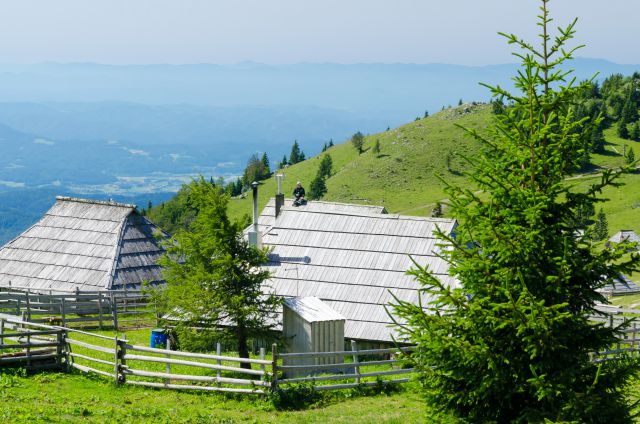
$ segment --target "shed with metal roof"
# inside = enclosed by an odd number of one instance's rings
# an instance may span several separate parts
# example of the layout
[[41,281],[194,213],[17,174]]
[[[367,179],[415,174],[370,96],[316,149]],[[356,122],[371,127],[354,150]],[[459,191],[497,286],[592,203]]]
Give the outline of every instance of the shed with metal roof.
[[398,334],[386,309],[395,297],[403,301],[418,302],[419,284],[405,272],[414,266],[412,259],[426,267],[447,285],[458,285],[457,281],[448,274],[448,264],[438,255],[443,247],[436,235],[438,229],[447,234],[453,234],[457,225],[454,219],[416,217],[389,214],[382,208],[326,202],[310,202],[306,205],[295,207],[286,202],[276,217],[273,200],[267,206],[258,220],[263,246],[272,249],[266,267],[273,275],[264,288],[284,297],[316,297],[345,318],[345,338],[350,339],[385,343],[393,341]]

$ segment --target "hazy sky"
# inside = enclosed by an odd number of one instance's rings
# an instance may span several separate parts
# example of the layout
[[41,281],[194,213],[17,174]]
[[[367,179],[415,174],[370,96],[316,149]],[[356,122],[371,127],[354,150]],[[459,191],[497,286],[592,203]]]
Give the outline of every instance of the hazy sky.
[[[94,62],[118,64],[171,63],[232,63],[254,61],[267,63],[326,62],[350,63],[363,62],[450,63],[475,65],[511,62],[510,49],[496,33],[500,31],[532,36],[536,30],[534,19],[540,1],[533,0],[227,0],[0,0],[0,63],[26,63],[47,61],[70,62]],[[640,50],[636,46],[640,25],[640,0],[555,0],[551,4],[555,22],[564,24],[579,16],[578,41],[588,45],[579,55],[585,57],[601,58],[620,63],[640,63]]]

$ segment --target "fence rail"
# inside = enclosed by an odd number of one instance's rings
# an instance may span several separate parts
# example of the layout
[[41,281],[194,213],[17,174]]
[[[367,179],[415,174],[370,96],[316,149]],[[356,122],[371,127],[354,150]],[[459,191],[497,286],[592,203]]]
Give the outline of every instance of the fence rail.
[[145,316],[155,318],[155,307],[145,292],[128,290],[106,291],[95,291],[87,292],[83,291],[67,292],[49,290],[36,292],[29,289],[10,287],[0,287],[0,313],[12,314],[32,323],[43,323],[57,325],[64,327],[89,326],[95,326],[101,328],[105,326],[111,326],[117,330],[126,323],[140,323]]

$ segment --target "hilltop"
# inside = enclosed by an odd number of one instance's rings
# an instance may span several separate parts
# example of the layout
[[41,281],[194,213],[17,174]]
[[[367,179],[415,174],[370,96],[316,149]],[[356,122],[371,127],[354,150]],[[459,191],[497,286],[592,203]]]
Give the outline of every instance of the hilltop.
[[[471,103],[447,109],[435,114],[380,133],[366,135],[363,153],[359,155],[348,140],[335,145],[325,152],[284,169],[283,191],[289,198],[298,179],[308,188],[316,172],[323,154],[331,154],[334,172],[327,181],[328,192],[322,200],[373,205],[383,205],[389,212],[409,215],[429,216],[436,202],[446,200],[444,185],[438,175],[450,183],[460,185],[468,184],[464,172],[470,170],[461,155],[472,157],[480,152],[480,144],[468,136],[458,125],[483,131],[490,123],[492,118],[491,105]],[[640,173],[623,176],[624,186],[616,190],[607,190],[604,194],[611,199],[602,205],[608,219],[610,236],[621,229],[640,231]],[[606,142],[603,154],[592,154],[591,159],[593,166],[586,173],[578,173],[566,183],[585,187],[600,178],[599,173],[602,167],[621,166],[624,162],[623,151],[625,145],[640,152],[640,143],[619,138],[613,125],[604,131]],[[153,208],[149,216],[161,226],[171,227],[170,219],[175,216],[179,207],[175,198],[161,207]],[[237,219],[250,215],[252,210],[251,196],[248,192],[245,198],[232,198],[229,204],[230,217]],[[259,191],[259,209],[263,208],[269,198],[275,195],[277,188],[275,178],[262,181]],[[376,141],[380,141],[381,151],[379,155],[373,154],[372,147]]]
[[[456,154],[472,156],[480,150],[479,143],[468,137],[456,124],[480,130],[484,129],[490,121],[491,111],[489,105],[477,104],[467,104],[382,132],[365,136],[364,151],[360,156],[348,141],[334,146],[326,152],[284,169],[283,192],[289,197],[297,181],[308,187],[316,172],[323,154],[331,154],[334,172],[327,182],[328,191],[323,200],[376,205],[384,205],[389,212],[420,216],[429,215],[436,202],[444,198],[444,183],[437,178],[438,174],[452,183],[464,183],[465,179],[462,173],[467,167],[463,159]],[[251,213],[251,200],[249,195],[246,199],[233,199],[230,203],[230,215],[237,218]],[[267,201],[277,190],[275,179],[264,180],[259,190],[259,204],[262,208]],[[372,148],[377,139],[382,149],[379,155],[373,153]],[[447,167],[447,156],[449,160],[450,171]]]

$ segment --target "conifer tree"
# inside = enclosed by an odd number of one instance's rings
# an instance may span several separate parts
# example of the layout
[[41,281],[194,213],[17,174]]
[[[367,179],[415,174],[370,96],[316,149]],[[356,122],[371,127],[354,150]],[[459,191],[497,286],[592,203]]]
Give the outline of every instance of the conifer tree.
[[351,138],[351,142],[353,146],[358,152],[360,155],[363,151],[364,139],[364,135],[359,131],[358,130]]
[[620,138],[625,139],[629,139],[629,134],[626,122],[622,119],[618,121],[617,128],[617,134]]
[[640,125],[638,121],[636,121],[632,126],[632,128],[630,134],[630,138],[635,141],[640,141]]
[[608,238],[608,224],[606,216],[602,208],[601,208],[597,216],[593,231],[595,240],[600,241],[604,240]]
[[633,148],[629,147],[626,154],[626,160],[627,164],[633,164],[635,161],[635,156]]
[[473,166],[473,187],[446,186],[450,210],[459,221],[455,237],[439,232],[439,237],[451,247],[441,250],[442,259],[449,263],[449,272],[460,284],[452,285],[416,262],[411,274],[421,283],[422,302],[415,303],[396,299],[395,313],[405,324],[399,324],[400,335],[417,345],[408,358],[419,371],[427,402],[437,408],[446,410],[468,422],[552,422],[626,423],[632,421],[626,396],[630,377],[638,373],[638,361],[624,358],[598,363],[591,361],[591,353],[609,349],[621,334],[619,328],[603,326],[592,321],[597,303],[607,301],[598,290],[622,273],[638,270],[639,255],[625,256],[625,246],[601,247],[578,235],[586,228],[575,226],[577,209],[602,200],[599,196],[603,188],[618,185],[623,171],[604,169],[599,180],[583,190],[564,181],[576,166],[595,119],[573,120],[573,105],[577,91],[587,88],[585,84],[572,85],[571,76],[560,68],[576,50],[565,46],[574,34],[575,21],[552,38],[549,32],[548,0],[541,0],[540,28],[541,48],[510,35],[504,37],[519,49],[522,67],[514,78],[518,92],[513,94],[499,87],[490,87],[494,96],[506,96],[511,106],[497,117],[487,133],[468,129],[468,133],[487,147],[478,157],[466,158]]
[[422,117],[426,118],[429,117],[429,112],[426,110],[425,109],[424,116]]
[[329,143],[328,147],[330,148],[334,146],[333,139],[331,138],[329,142]]
[[[198,335],[199,339],[221,340],[237,344],[239,357],[249,358],[248,340],[252,337],[268,337],[275,325],[277,312],[282,300],[273,294],[264,293],[261,289],[263,284],[270,276],[269,272],[260,266],[268,261],[268,248],[259,249],[249,244],[243,236],[244,222],[232,222],[227,216],[228,197],[219,187],[210,185],[202,178],[189,184],[190,203],[195,211],[195,217],[186,230],[180,231],[164,244],[166,253],[159,261],[163,268],[163,276],[167,283],[165,288],[156,294],[157,305],[165,313],[182,315],[177,328],[179,337],[187,337],[193,332],[193,328],[204,328]],[[251,368],[250,364],[242,363],[242,368]]]
[[301,152],[300,147],[297,141],[298,140],[295,140],[291,150],[291,152],[289,156],[289,165],[293,165],[305,159],[301,159]]
[[605,140],[603,130],[601,125],[596,125],[593,129],[591,133],[591,142],[590,140],[591,147],[591,151],[598,153],[604,153],[605,149]]
[[269,177],[271,174],[270,165],[268,157],[266,152],[264,152],[261,159],[263,166],[264,164],[264,169],[265,177]]
[[329,154],[325,154],[322,158],[319,166],[318,173],[320,175],[324,178],[328,178],[331,177],[333,170],[333,164],[331,156]]
[[279,169],[281,169],[287,166],[288,164],[288,162],[286,154],[283,157],[282,161],[280,163]]

